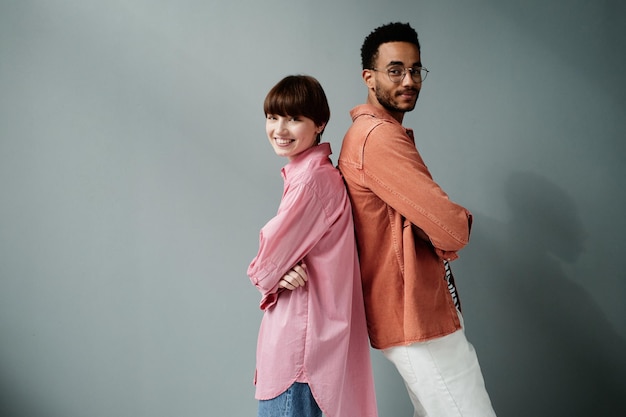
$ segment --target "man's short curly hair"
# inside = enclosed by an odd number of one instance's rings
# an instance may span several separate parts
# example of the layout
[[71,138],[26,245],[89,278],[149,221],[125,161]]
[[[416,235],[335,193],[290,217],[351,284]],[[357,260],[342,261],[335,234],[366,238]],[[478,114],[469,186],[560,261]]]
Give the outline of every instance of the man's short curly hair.
[[374,67],[378,52],[379,46],[384,43],[393,42],[407,42],[416,45],[419,52],[420,48],[417,32],[407,23],[393,22],[379,27],[373,30],[365,39],[361,49],[361,60],[363,69],[370,69]]

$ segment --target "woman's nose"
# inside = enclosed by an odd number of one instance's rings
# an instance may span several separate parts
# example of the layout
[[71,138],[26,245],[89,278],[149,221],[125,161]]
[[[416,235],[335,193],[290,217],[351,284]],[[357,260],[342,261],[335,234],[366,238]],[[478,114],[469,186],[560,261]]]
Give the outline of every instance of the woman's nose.
[[277,125],[276,130],[279,132],[285,132],[287,129],[287,124],[286,120],[282,119],[279,119],[277,123]]

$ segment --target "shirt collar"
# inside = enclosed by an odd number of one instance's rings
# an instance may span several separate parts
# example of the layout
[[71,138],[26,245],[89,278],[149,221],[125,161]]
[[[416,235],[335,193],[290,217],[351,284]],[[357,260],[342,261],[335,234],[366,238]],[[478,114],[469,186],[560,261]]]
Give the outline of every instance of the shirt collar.
[[304,170],[308,167],[310,161],[321,160],[329,157],[332,153],[330,143],[324,142],[309,148],[298,155],[280,170],[284,179],[288,176]]
[[406,128],[386,111],[375,106],[371,104],[363,104],[357,106],[353,108],[350,112],[353,122],[359,117],[366,115],[370,116],[390,122],[399,126],[403,128],[413,140],[413,130],[410,128]]

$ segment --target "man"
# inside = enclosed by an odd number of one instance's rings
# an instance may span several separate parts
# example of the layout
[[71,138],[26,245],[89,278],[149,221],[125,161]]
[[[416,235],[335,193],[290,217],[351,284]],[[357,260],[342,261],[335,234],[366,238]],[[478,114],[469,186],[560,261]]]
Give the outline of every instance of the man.
[[352,204],[360,259],[369,336],[373,347],[379,349],[397,368],[403,378],[415,409],[415,416],[440,417],[444,416],[483,417],[495,416],[473,347],[465,338],[459,304],[448,264],[468,242],[472,218],[469,211],[451,201],[443,190],[435,183],[416,148],[412,130],[402,127],[403,115],[414,108],[424,79],[428,72],[422,65],[417,34],[409,24],[391,23],[376,29],[366,37],[361,50],[363,80],[368,89],[367,103],[356,107],[351,111],[353,123],[344,138],[338,164],[344,177]]

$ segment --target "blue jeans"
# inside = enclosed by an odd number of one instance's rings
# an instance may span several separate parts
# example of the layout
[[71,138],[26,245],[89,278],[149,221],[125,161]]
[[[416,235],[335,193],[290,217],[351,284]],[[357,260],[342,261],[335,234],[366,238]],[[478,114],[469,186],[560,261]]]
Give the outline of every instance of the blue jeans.
[[295,383],[280,395],[271,400],[259,400],[258,417],[321,417],[322,413],[312,394],[308,384],[302,383]]

